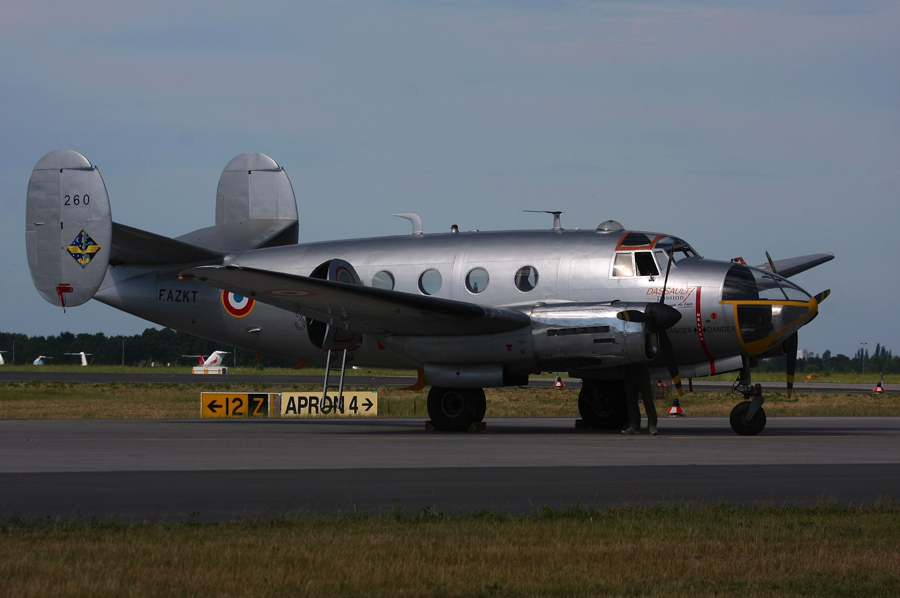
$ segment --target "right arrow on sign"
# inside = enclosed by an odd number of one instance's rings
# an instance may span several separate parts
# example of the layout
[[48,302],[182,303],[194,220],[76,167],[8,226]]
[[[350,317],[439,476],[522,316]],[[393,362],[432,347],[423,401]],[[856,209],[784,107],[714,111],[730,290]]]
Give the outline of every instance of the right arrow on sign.
[[364,402],[364,406],[366,407],[365,411],[369,411],[373,405],[373,403],[370,398],[369,400],[367,397],[365,404]]
[[217,409],[218,409],[222,406],[218,404],[216,400],[212,400],[207,406],[207,407],[212,413],[216,413]]

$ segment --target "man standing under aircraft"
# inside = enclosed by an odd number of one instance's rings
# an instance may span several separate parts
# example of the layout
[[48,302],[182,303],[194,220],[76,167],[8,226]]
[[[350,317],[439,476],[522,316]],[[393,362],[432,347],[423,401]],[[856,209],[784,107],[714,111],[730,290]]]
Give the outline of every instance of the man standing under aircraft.
[[644,363],[628,366],[625,390],[629,423],[627,427],[622,430],[622,434],[631,435],[640,434],[640,425],[641,421],[640,408],[638,403],[639,397],[642,397],[648,421],[648,431],[650,435],[658,435],[657,426],[658,420],[654,400],[653,389],[650,379],[648,366]]

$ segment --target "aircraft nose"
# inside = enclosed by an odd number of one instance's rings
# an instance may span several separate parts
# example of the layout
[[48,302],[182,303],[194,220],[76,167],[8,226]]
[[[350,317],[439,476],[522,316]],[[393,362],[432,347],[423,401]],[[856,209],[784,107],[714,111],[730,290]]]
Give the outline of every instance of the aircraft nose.
[[818,301],[801,288],[774,274],[736,264],[728,271],[723,288],[721,304],[733,306],[737,334],[741,345],[748,354],[755,355],[762,353],[782,342],[815,317],[818,311]]

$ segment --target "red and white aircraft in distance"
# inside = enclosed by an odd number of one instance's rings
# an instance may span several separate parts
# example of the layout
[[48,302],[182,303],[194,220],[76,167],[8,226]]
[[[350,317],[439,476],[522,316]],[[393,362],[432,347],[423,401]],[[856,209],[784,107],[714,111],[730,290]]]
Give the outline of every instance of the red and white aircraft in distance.
[[182,357],[197,357],[199,366],[220,366],[224,365],[224,356],[230,353],[229,352],[221,351],[215,351],[206,358],[202,355],[182,355]]

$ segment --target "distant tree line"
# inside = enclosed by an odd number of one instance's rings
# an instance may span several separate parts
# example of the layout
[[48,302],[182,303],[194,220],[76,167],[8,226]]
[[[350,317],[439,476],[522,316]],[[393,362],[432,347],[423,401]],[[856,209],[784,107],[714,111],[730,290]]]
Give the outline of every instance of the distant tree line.
[[[895,374],[900,373],[900,356],[895,356],[882,345],[876,343],[876,349],[871,355],[867,349],[860,348],[852,358],[842,354],[833,355],[830,350],[826,350],[821,356],[817,355],[811,356],[806,359],[797,359],[797,373],[863,373],[863,363],[866,374]],[[758,371],[763,372],[783,372],[786,368],[786,360],[784,356],[760,361]]]
[[[181,366],[196,365],[196,357],[182,357],[182,355],[208,355],[217,349],[231,352],[224,361],[230,366],[252,367],[259,365],[266,367],[295,367],[296,360],[264,354],[257,360],[254,352],[227,346],[167,328],[160,329],[148,328],[141,334],[130,336],[107,336],[103,333],[89,334],[64,332],[57,336],[28,336],[24,334],[0,332],[0,348],[7,363],[30,364],[40,355],[51,357],[51,364],[80,364],[78,357],[64,355],[78,352],[93,353],[88,359],[91,364],[104,365]],[[833,355],[831,350],[797,361],[797,373],[862,373],[865,362],[865,372],[873,374],[900,374],[900,357],[878,344],[872,354],[861,347],[852,358],[842,354]],[[784,356],[759,361],[758,372],[783,372],[787,368]]]
[[197,357],[183,357],[183,355],[208,355],[217,350],[229,351],[224,364],[250,367],[260,364],[265,367],[294,367],[297,363],[292,359],[262,354],[257,361],[255,352],[232,347],[166,328],[161,329],[149,328],[140,334],[131,336],[107,336],[102,333],[93,334],[64,332],[56,336],[28,336],[24,334],[0,332],[0,350],[5,351],[3,358],[9,364],[29,365],[41,354],[53,359],[48,364],[80,364],[80,357],[64,355],[68,353],[84,352],[93,354],[87,357],[90,364],[102,365],[157,366],[191,366],[197,364]]

